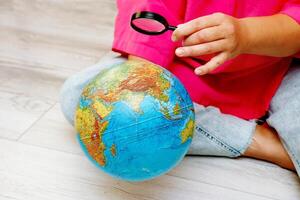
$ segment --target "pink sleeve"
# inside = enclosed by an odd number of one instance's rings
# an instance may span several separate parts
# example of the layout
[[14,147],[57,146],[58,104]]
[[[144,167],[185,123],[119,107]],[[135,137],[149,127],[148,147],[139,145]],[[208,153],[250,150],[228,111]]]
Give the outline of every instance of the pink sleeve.
[[[280,13],[285,14],[291,17],[292,18],[300,25],[300,0],[290,0],[286,2],[283,8]],[[296,54],[295,57],[300,58],[300,52]]]
[[129,54],[141,57],[157,64],[165,67],[169,65],[172,61],[174,57],[174,52],[176,44],[171,41],[171,36],[172,32],[168,31],[160,35],[152,36],[142,34],[132,29],[130,25],[130,21],[132,14],[138,11],[150,11],[158,13],[166,18],[170,25],[177,25],[182,22],[184,10],[183,1],[163,0],[158,1],[142,0],[117,0],[118,13],[115,22],[114,40],[113,43],[112,50],[121,53],[126,56]]

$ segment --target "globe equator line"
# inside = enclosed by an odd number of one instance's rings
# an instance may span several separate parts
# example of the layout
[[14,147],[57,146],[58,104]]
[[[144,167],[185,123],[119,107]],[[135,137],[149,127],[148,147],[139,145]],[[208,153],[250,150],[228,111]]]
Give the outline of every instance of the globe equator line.
[[[122,130],[122,129],[137,125],[150,121],[154,120],[152,119],[164,118],[168,119],[169,120],[169,119],[163,116],[159,116],[157,117],[149,118],[149,119],[142,121],[136,124],[131,125],[118,128],[118,129],[111,130],[112,132],[118,130]],[[105,119],[100,120],[102,119],[99,119],[99,117],[96,111],[95,110],[90,108],[93,113],[98,120],[98,121],[102,121]],[[191,104],[191,105],[183,107],[180,109],[176,110],[176,111],[189,110],[186,108],[193,106],[193,104]],[[175,120],[170,120],[171,121],[175,121],[178,119],[173,119]],[[170,114],[175,112],[173,111],[171,112],[170,113]],[[111,132],[106,132],[109,133]]]
[[[146,120],[139,122],[136,124],[131,125],[127,126],[119,127],[121,128],[114,129],[109,132],[104,133],[107,134],[111,132],[113,132],[127,128],[137,125],[143,124],[143,123],[154,120],[155,119],[161,118],[165,118],[169,120],[170,121],[175,121],[178,119],[170,120],[167,118],[163,116],[159,116],[151,118],[150,118]],[[99,117],[96,111],[95,110],[90,108],[94,115],[98,120],[99,121],[101,122],[102,121],[106,119],[99,119]],[[186,109],[190,107],[194,105],[192,103],[191,105],[180,108],[182,109],[175,110],[178,111],[187,110],[189,109]],[[170,114],[175,112],[173,111],[171,112],[170,113]]]
[[[133,135],[129,137],[119,137],[119,139],[116,139],[112,138],[106,139],[106,142],[110,142],[114,140],[119,142],[131,140],[135,141],[133,139],[144,136],[148,137],[152,136],[157,135],[157,133],[153,133],[152,135],[152,133],[148,134],[151,130],[158,130],[169,127],[174,123],[170,123],[170,124],[163,126],[156,127],[152,129],[148,130],[150,131],[144,134],[137,135]],[[90,139],[90,135],[89,137],[79,137],[83,140]],[[136,134],[143,132],[145,131],[138,131],[140,132],[136,132]],[[109,132],[110,133],[113,131]]]

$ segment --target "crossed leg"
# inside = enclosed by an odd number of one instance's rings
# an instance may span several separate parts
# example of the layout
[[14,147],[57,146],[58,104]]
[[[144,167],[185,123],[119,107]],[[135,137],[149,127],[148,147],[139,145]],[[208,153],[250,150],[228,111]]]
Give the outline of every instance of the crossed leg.
[[291,159],[284,147],[275,129],[272,128],[268,126],[258,125],[256,126],[255,132],[253,136],[252,142],[243,155],[243,156],[250,157],[254,158],[271,162],[280,166],[287,169],[294,170],[295,170],[295,168]]
[[245,153],[244,155],[269,161],[278,164],[278,165],[288,169],[295,170],[300,174],[300,149],[299,145],[300,141],[300,65],[295,63],[290,67],[289,71],[282,82],[276,94],[271,101],[270,110],[270,117],[266,120],[270,127],[258,127],[255,132],[253,142]]

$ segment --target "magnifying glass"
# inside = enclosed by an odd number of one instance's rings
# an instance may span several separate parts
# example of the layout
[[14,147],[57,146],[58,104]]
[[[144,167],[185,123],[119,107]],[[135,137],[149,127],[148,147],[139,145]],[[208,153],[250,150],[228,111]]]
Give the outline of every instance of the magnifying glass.
[[[178,26],[173,26],[168,24],[167,20],[162,16],[156,13],[151,12],[147,11],[140,11],[142,12],[137,12],[132,15],[131,20],[131,27],[138,32],[148,35],[159,35],[169,30],[174,31],[177,27]],[[205,61],[200,59],[191,57],[191,59],[203,65],[206,63]]]
[[141,12],[137,12],[132,15],[131,20],[131,27],[135,30],[141,33],[149,35],[159,35],[169,30],[173,31],[178,27],[170,25],[169,25],[166,19],[162,16],[156,13],[151,12],[147,11],[143,11]]

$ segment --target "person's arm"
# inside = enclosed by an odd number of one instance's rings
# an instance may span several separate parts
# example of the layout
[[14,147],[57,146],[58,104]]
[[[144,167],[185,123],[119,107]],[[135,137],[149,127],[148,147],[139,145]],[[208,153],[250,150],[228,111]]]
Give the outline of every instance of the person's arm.
[[204,65],[195,69],[195,73],[199,75],[207,74],[228,60],[240,54],[253,54],[282,57],[290,56],[300,51],[300,25],[293,19],[285,14],[281,14],[265,17],[254,17],[239,19],[220,13],[216,13],[214,14],[198,18],[181,25],[174,31],[172,37],[173,41],[183,40],[183,47],[177,48],[175,52],[177,56],[183,57],[194,56],[198,56],[208,54],[217,53],[217,55]]
[[148,60],[141,57],[136,56],[132,55],[128,55],[128,60],[134,60],[138,61],[147,62],[153,64],[154,64],[154,63]]
[[256,17],[240,19],[239,22],[245,38],[245,43],[242,50],[244,54],[245,53],[261,55],[280,57],[284,57],[291,56],[295,54],[300,51],[300,26],[295,20],[288,16],[283,14],[277,14],[277,15],[266,17]]

